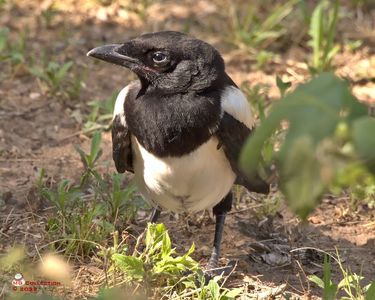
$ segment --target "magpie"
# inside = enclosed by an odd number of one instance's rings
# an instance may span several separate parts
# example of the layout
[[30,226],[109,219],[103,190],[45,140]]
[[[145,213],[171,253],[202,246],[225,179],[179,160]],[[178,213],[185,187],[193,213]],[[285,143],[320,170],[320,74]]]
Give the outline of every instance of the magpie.
[[225,71],[224,61],[219,52],[210,44],[179,32],[164,31],[144,34],[125,43],[100,46],[89,51],[86,55],[130,69],[137,75],[138,80],[132,82],[120,91],[115,104],[112,129],[113,158],[117,171],[121,173],[128,171],[134,173],[135,181],[142,195],[154,205],[151,221],[155,223],[162,209],[175,212],[197,212],[212,207],[216,220],[215,233],[212,253],[207,265],[209,270],[217,268],[223,230],[226,214],[231,210],[232,202],[231,187],[235,184],[242,185],[250,191],[261,193],[269,193],[269,184],[257,174],[250,179],[245,176],[239,167],[238,162],[240,150],[254,128],[254,119],[247,99]]

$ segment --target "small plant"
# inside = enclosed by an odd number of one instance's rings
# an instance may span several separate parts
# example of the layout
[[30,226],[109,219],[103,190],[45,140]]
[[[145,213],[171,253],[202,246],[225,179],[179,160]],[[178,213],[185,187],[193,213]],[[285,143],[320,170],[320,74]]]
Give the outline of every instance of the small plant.
[[[56,191],[52,191],[46,188],[42,188],[40,193],[42,197],[46,199],[57,208],[58,213],[62,216],[63,220],[66,221],[68,214],[68,210],[73,208],[77,202],[81,200],[82,194],[78,187],[72,186],[69,180],[66,179],[59,182],[57,186]],[[65,226],[62,227],[63,233],[65,230]]]
[[[241,90],[243,90],[251,106],[253,112],[256,117],[259,118],[260,124],[264,121],[266,117],[266,111],[271,103],[265,99],[270,87],[267,85],[261,84],[257,84],[252,86],[247,82],[243,82],[241,85]],[[265,143],[262,150],[262,159],[266,164],[270,165],[273,158],[274,146],[280,135],[280,131],[276,131]]]
[[340,258],[338,251],[336,251],[337,258],[334,258],[338,265],[340,269],[343,279],[337,284],[333,283],[332,279],[331,270],[331,260],[325,254],[323,269],[323,279],[322,279],[315,275],[309,275],[308,279],[318,285],[323,291],[322,300],[333,300],[338,299],[337,294],[341,291],[347,295],[339,299],[346,300],[358,300],[362,299],[367,300],[374,299],[375,295],[375,281],[365,286],[364,287],[361,283],[364,278],[363,276],[353,273],[352,273],[350,269],[345,269]]
[[[74,99],[78,98],[82,85],[82,75],[78,73],[75,73],[72,71],[73,67],[73,62],[71,61],[61,64],[53,61],[49,61],[46,65],[42,66],[34,66],[29,68],[30,73],[37,78],[40,85],[43,90],[47,90],[50,94],[54,95],[61,96],[65,99]],[[69,75],[74,74],[71,76]]]
[[265,117],[266,110],[269,101],[267,101],[266,96],[269,90],[269,86],[264,84],[257,84],[252,86],[248,81],[245,81],[241,83],[241,89],[245,94],[250,104],[252,112],[253,112],[255,116],[259,118],[261,122]]
[[78,186],[72,186],[68,180],[62,180],[57,185],[56,189],[43,188],[41,196],[52,204],[56,211],[56,215],[49,217],[47,224],[47,230],[51,237],[56,239],[54,245],[57,249],[74,256],[79,255],[83,256],[88,255],[94,249],[98,242],[101,242],[110,232],[114,230],[114,226],[110,223],[106,221],[106,214],[104,205],[101,203],[92,204],[84,200],[84,195]]
[[91,108],[91,112],[87,117],[83,127],[86,134],[97,130],[109,130],[112,122],[113,112],[114,107],[118,92],[114,92],[107,100],[101,101],[95,100],[88,103]]
[[270,51],[262,50],[255,55],[256,65],[257,69],[261,69],[269,63],[272,59],[272,58],[276,56],[276,54]]
[[334,44],[336,33],[339,5],[339,0],[335,0],[332,7],[329,2],[325,0],[321,0],[314,10],[310,22],[309,34],[311,38],[309,44],[312,48],[313,52],[311,61],[309,66],[310,72],[314,75],[322,72],[331,70],[333,68],[332,63],[334,57],[340,49],[340,46]]
[[220,276],[214,277],[206,286],[203,273],[198,263],[191,258],[191,255],[194,251],[194,243],[184,255],[180,256],[176,255],[176,251],[172,247],[172,243],[164,224],[148,224],[145,235],[144,244],[144,250],[140,253],[137,246],[140,246],[140,239],[138,239],[136,247],[131,255],[126,254],[129,249],[124,249],[125,253],[112,253],[111,257],[112,265],[111,269],[113,273],[117,270],[123,273],[123,280],[129,284],[137,282],[147,291],[146,295],[152,295],[164,299],[169,299],[177,296],[181,299],[207,299],[216,300],[233,299],[240,294],[241,289],[228,289],[219,284]]
[[79,153],[81,160],[82,163],[84,167],[84,171],[81,177],[81,181],[80,185],[83,186],[87,183],[87,181],[90,177],[92,175],[95,177],[99,177],[99,175],[96,171],[96,164],[99,158],[101,157],[102,153],[102,149],[100,148],[101,140],[101,133],[97,131],[93,136],[91,142],[90,152],[89,153],[85,153],[83,149],[80,146],[76,145],[75,148],[78,153]]
[[338,291],[338,285],[333,283],[331,277],[332,277],[331,272],[331,264],[330,260],[327,255],[324,256],[323,275],[323,279],[320,278],[315,275],[310,275],[309,274],[308,279],[316,284],[323,289],[323,294],[322,298],[325,300],[334,300]]
[[339,171],[334,183],[331,188],[332,192],[338,195],[341,193],[342,187],[346,190],[349,196],[349,202],[351,209],[351,211],[356,212],[360,204],[366,204],[371,209],[375,207],[375,176],[373,175],[367,170],[362,166],[355,164],[347,167]]
[[281,98],[283,98],[285,96],[286,92],[291,86],[291,82],[283,82],[281,78],[278,75],[276,78],[276,82],[278,89],[279,89]]
[[266,197],[262,198],[261,205],[256,209],[254,213],[258,220],[262,220],[269,217],[273,217],[279,212],[281,208],[281,204],[283,200],[281,193],[277,192],[266,196]]
[[103,201],[106,210],[107,220],[114,224],[128,224],[134,220],[139,207],[148,208],[146,202],[140,197],[136,197],[135,194],[136,189],[134,185],[130,184],[124,187],[123,184],[125,177],[123,174],[113,173],[110,180],[106,180],[98,174],[95,175],[96,182],[92,184],[93,189],[98,198]]
[[48,7],[43,10],[42,10],[40,15],[41,19],[47,28],[51,28],[52,26],[53,21],[56,16],[60,14],[60,11],[55,7],[55,3],[53,0],[48,6]]
[[52,204],[56,210],[57,214],[48,219],[47,229],[53,238],[58,238],[55,244],[59,250],[71,255],[88,255],[114,230],[116,225],[125,226],[134,220],[139,207],[144,206],[144,202],[139,198],[134,197],[135,188],[131,184],[123,188],[124,176],[121,174],[114,174],[110,177],[105,175],[103,177],[97,170],[97,163],[102,153],[100,146],[101,142],[101,136],[100,132],[96,132],[93,136],[89,153],[84,152],[79,146],[75,147],[81,158],[84,168],[79,185],[73,185],[67,180],[63,180],[58,183],[56,188],[47,188],[43,180],[45,173],[43,169],[37,178],[35,185],[41,196]]
[[[285,136],[278,145],[279,151],[273,151],[270,161],[275,161],[280,177],[280,189],[284,194],[291,208],[302,218],[306,218],[319,202],[322,196],[332,185],[336,183],[340,173],[344,173],[354,166],[358,166],[373,176],[375,172],[375,155],[373,150],[375,146],[375,137],[372,133],[375,129],[375,120],[368,116],[367,108],[359,102],[350,92],[347,83],[337,78],[332,74],[324,73],[307,83],[301,85],[274,104],[269,114],[260,124],[250,137],[243,150],[241,160],[245,171],[251,175],[257,169],[263,153],[264,145],[268,146],[268,141],[279,129],[282,122],[288,122],[288,128],[284,130]],[[351,178],[358,178],[357,174]]]
[[156,283],[158,287],[170,282],[177,283],[184,272],[189,270],[194,272],[198,270],[198,263],[193,260],[190,256],[194,250],[194,243],[185,255],[175,257],[175,251],[171,246],[171,241],[168,232],[163,224],[153,224],[149,223],[147,228],[145,240],[145,248],[143,252],[137,254],[135,251],[131,256],[120,254],[113,254],[112,259],[120,271],[124,272],[125,279],[130,281],[134,280],[138,280],[142,281],[147,280],[151,283]]
[[25,65],[26,61],[26,36],[25,31],[19,34],[17,39],[13,41],[10,38],[10,32],[9,28],[5,27],[0,27],[0,63],[9,64],[12,69]]
[[[274,6],[272,12],[263,20],[259,18],[260,9],[259,4],[253,3],[249,3],[246,8],[241,11],[237,10],[237,6],[232,3],[229,7],[230,19],[231,40],[230,42],[240,49],[242,49],[251,54],[256,54],[257,51],[266,49],[271,43],[283,35],[287,31],[279,24],[292,12],[294,5],[298,2],[294,0],[290,0],[282,4]],[[263,63],[270,58],[270,54],[263,53],[265,54],[258,57],[258,64]]]
[[62,65],[56,62],[50,62],[44,67],[37,67],[37,66],[30,68],[30,72],[40,80],[47,85],[53,95],[61,89],[63,84],[67,77],[68,73],[74,63],[70,61],[63,64]]

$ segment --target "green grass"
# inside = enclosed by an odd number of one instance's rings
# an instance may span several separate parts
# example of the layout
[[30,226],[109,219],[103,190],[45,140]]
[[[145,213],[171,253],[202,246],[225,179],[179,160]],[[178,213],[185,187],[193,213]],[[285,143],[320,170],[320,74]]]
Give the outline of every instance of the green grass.
[[15,39],[11,39],[10,33],[10,29],[6,27],[0,27],[0,65],[3,68],[7,66],[6,73],[13,73],[19,68],[26,65],[28,63],[28,59],[26,45],[26,32],[21,32]]
[[[124,295],[128,295],[133,299],[145,299],[150,296],[159,299],[190,299],[213,300],[229,300],[234,299],[242,293],[242,288],[228,288],[224,287],[226,279],[218,275],[206,283],[201,267],[191,256],[194,251],[194,243],[185,254],[179,256],[173,247],[168,232],[163,224],[148,224],[143,234],[137,238],[135,247],[131,247],[131,236],[127,236],[120,241],[118,232],[114,230],[112,245],[108,246],[93,242],[98,250],[95,261],[105,270],[105,276],[99,295],[91,299],[123,299]],[[8,272],[15,269],[25,258],[25,254],[21,248],[13,248],[7,255],[0,257],[0,266]],[[50,292],[45,291],[44,299],[59,299],[56,297],[52,297]],[[27,299],[39,299],[40,295],[28,295]],[[26,296],[16,294],[14,299],[26,299]],[[36,273],[31,268],[27,271],[30,275]]]
[[[322,300],[333,300],[337,299],[346,300],[366,300],[375,299],[375,280],[365,286],[363,283],[364,277],[353,272],[348,268],[344,267],[338,251],[336,249],[336,256],[325,256],[323,268],[323,279],[315,275],[309,275],[308,279],[323,290]],[[335,284],[332,279],[332,267],[331,258],[333,258],[340,270],[342,279]]]
[[40,14],[40,18],[42,22],[46,27],[47,28],[51,28],[53,24],[55,17],[59,15],[60,13],[59,9],[56,8],[56,2],[52,1],[46,8],[42,10]]
[[231,23],[229,25],[233,34],[230,41],[237,47],[245,50],[249,53],[255,53],[259,50],[265,49],[274,41],[286,32],[285,28],[280,24],[292,11],[297,1],[291,0],[281,4],[277,4],[271,9],[268,8],[268,12],[262,20],[259,16],[261,11],[261,5],[254,3],[249,4],[245,7],[233,5],[229,5],[229,11]]
[[74,65],[73,61],[69,61],[64,63],[60,63],[52,61],[48,61],[40,65],[36,65],[29,67],[29,72],[37,79],[41,89],[49,93],[50,95],[55,96],[64,100],[73,100],[77,101],[79,97],[82,86],[82,74],[76,70],[74,72]]
[[94,100],[89,102],[88,105],[90,109],[90,113],[84,117],[83,131],[87,134],[91,133],[98,130],[109,130],[111,126],[112,122],[113,112],[114,107],[118,92],[116,92],[106,99],[102,100]]
[[329,1],[321,0],[314,10],[311,17],[310,22],[309,34],[310,38],[309,44],[312,49],[312,55],[309,67],[310,72],[314,75],[326,71],[333,70],[333,58],[340,50],[340,45],[335,44],[335,40],[339,15],[340,0]]
[[83,166],[83,171],[81,175],[79,184],[75,184],[66,179],[61,180],[55,187],[49,187],[43,182],[46,173],[42,170],[35,183],[40,196],[45,199],[53,206],[55,214],[47,219],[47,230],[51,240],[56,240],[52,244],[56,250],[62,251],[71,256],[83,256],[92,255],[97,245],[107,239],[116,226],[124,228],[133,222],[139,207],[148,208],[140,197],[135,197],[135,187],[129,183],[124,187],[125,177],[121,174],[101,174],[97,171],[99,159],[101,155],[101,135],[97,132],[93,136],[89,153],[77,146],[76,149],[80,156]]

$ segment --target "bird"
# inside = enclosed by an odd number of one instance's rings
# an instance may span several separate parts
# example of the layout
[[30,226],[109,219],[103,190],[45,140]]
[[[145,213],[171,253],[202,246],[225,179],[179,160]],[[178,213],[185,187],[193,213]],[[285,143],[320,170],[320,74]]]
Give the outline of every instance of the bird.
[[88,56],[129,69],[137,75],[138,79],[131,82],[119,92],[115,103],[112,127],[112,151],[115,167],[119,173],[129,172],[134,173],[134,180],[140,192],[154,207],[150,221],[156,222],[162,210],[193,213],[212,208],[215,219],[215,231],[212,252],[207,264],[207,270],[218,269],[221,242],[226,215],[231,210],[233,197],[231,191],[233,184],[240,184],[250,191],[266,194],[269,193],[269,184],[258,173],[248,179],[238,164],[241,148],[254,129],[255,121],[247,98],[226,72],[224,60],[216,48],[204,41],[180,32],[172,31],[161,31],[143,34],[120,44],[110,44],[97,47],[87,52]]

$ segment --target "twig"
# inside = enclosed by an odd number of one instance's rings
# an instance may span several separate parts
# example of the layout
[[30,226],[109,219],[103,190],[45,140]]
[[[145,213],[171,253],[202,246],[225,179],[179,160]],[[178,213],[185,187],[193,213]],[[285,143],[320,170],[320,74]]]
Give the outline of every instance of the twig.
[[224,285],[228,279],[232,274],[234,272],[236,268],[238,263],[237,262],[236,260],[235,264],[228,275],[224,277],[224,279],[221,285],[221,288],[225,287],[224,286]]
[[301,286],[304,292],[304,294],[310,294],[310,283],[306,274],[303,268],[302,267],[301,263],[297,260],[296,261],[296,262],[298,266],[302,272],[303,275],[307,284],[307,292],[305,289],[304,285],[302,281],[301,276],[298,276]]
[[83,130],[79,130],[81,131],[78,131],[74,133],[61,138],[57,141],[58,143],[71,138],[74,137],[81,135],[82,134],[86,132]]
[[268,299],[273,298],[278,295],[279,295],[284,292],[287,286],[286,284],[283,284],[277,287],[273,288],[272,288],[266,291],[259,293],[256,295],[256,299]]

